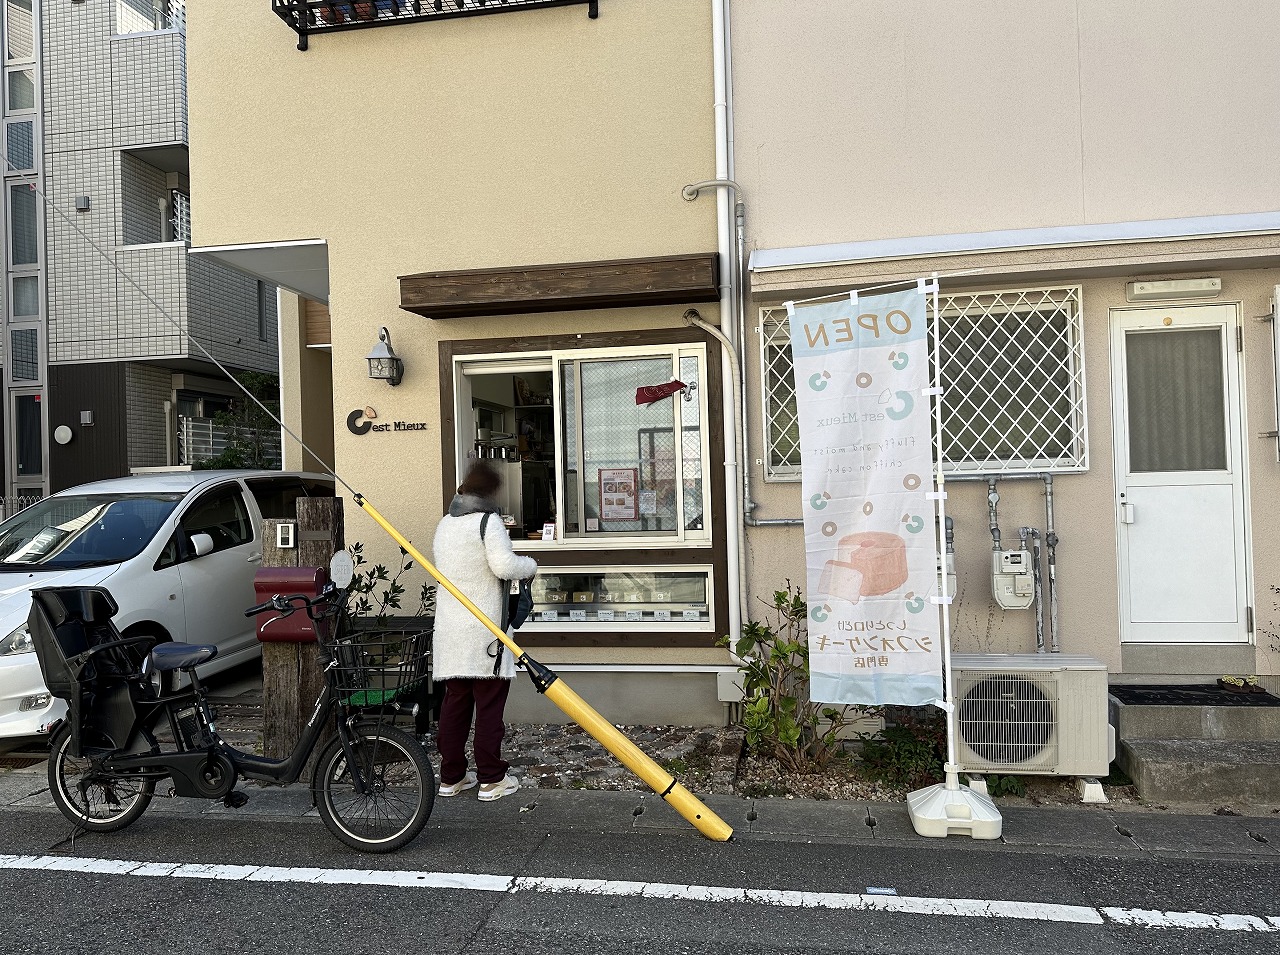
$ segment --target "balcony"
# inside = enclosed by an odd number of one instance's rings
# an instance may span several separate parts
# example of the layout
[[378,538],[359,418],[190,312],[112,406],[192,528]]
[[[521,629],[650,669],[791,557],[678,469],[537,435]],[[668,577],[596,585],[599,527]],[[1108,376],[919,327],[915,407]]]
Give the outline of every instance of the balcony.
[[307,50],[309,35],[337,31],[433,21],[572,5],[586,5],[590,19],[598,18],[598,0],[272,0],[272,10],[298,34],[298,50]]

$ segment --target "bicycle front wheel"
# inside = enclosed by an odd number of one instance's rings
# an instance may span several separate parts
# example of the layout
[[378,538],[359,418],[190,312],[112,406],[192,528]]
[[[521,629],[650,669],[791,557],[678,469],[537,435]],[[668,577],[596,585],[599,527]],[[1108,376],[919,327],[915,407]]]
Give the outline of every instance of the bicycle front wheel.
[[[413,840],[425,826],[433,807],[436,790],[434,773],[425,749],[415,737],[390,725],[372,724],[356,727],[351,737],[351,762],[338,737],[332,740],[319,757],[317,809],[328,830],[345,845],[364,852],[385,853],[397,850]],[[358,793],[351,763],[357,767],[365,791]]]
[[[64,724],[53,736],[48,767],[50,793],[55,804],[65,817],[84,830],[95,832],[109,832],[123,829],[135,821],[144,813],[151,801],[156,781],[152,779],[118,776],[104,770],[99,763],[88,757],[77,758],[71,754],[72,733],[70,725]],[[154,751],[156,745],[148,733],[144,737]]]

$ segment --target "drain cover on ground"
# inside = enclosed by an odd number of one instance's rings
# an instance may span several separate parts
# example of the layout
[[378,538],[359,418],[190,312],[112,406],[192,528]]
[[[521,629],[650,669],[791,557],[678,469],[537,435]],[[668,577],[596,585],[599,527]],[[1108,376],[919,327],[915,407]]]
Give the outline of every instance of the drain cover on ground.
[[1188,705],[1211,706],[1280,706],[1280,699],[1268,693],[1231,693],[1214,684],[1194,685],[1114,685],[1109,688],[1111,694],[1126,705]]
[[44,761],[48,757],[41,755],[0,755],[0,768],[17,769],[27,768],[38,764]]

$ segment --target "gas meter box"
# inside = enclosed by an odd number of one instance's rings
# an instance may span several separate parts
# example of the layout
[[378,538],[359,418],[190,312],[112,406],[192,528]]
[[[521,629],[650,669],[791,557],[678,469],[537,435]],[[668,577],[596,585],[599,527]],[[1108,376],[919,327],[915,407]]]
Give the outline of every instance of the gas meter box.
[[1007,610],[1029,609],[1034,601],[1033,558],[1031,552],[1024,550],[997,551],[992,554],[992,584],[993,596],[1000,607]]
[[[264,603],[279,595],[285,596],[304,595],[311,599],[318,596],[329,579],[325,568],[300,567],[266,567],[256,571],[254,584],[257,604]],[[315,622],[310,619],[305,608],[298,607],[293,613],[283,617],[274,610],[258,614],[256,618],[258,640],[262,642],[288,642],[307,643],[316,642]]]

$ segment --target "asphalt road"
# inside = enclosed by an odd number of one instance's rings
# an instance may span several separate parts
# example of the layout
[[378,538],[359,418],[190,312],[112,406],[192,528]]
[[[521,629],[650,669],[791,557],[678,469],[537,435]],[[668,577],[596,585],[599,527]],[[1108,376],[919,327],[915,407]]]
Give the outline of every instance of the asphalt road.
[[[458,814],[442,803],[422,837],[394,856],[367,856],[342,848],[317,821],[214,814],[189,819],[165,802],[124,833],[71,837],[70,825],[51,811],[8,810],[0,814],[0,890],[4,911],[0,952],[103,953],[315,952],[636,953],[757,953],[796,952],[935,953],[945,951],[1092,953],[1280,952],[1280,856],[1200,853],[1048,852],[966,840],[829,843],[754,836],[714,845],[690,831],[541,826],[531,817],[494,812],[492,826],[476,810]],[[1194,912],[1254,916],[1273,931],[1230,930],[1229,923],[1200,928],[1122,924],[1134,910],[1177,913],[1180,925]],[[888,910],[841,907],[869,894],[891,906]],[[133,873],[112,861],[159,863]],[[1099,911],[1110,915],[1081,923],[1072,919]],[[808,894],[740,893],[743,888]],[[100,871],[52,871],[50,864]],[[1032,903],[1016,910],[998,903]]]

